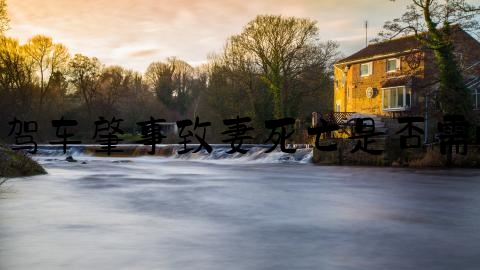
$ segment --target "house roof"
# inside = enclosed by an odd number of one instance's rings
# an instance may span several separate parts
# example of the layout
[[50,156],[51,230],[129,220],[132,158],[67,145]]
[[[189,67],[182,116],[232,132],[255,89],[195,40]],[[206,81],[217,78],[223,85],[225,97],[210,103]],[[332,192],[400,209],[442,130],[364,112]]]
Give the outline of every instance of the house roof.
[[[337,64],[352,62],[360,62],[363,60],[368,60],[372,58],[379,58],[391,56],[402,53],[411,51],[417,49],[425,49],[421,42],[414,35],[406,36],[385,41],[368,45],[368,46],[345,58],[338,61]],[[458,34],[459,35],[463,33],[469,36],[459,25],[451,25],[451,32],[454,40],[458,38]],[[472,38],[473,40],[478,41]]]
[[408,36],[390,40],[368,45],[367,47],[337,62],[338,64],[350,62],[354,61],[358,61],[371,58],[378,57],[400,53],[412,50],[413,49],[421,49],[421,42],[415,38],[417,37],[413,36]]

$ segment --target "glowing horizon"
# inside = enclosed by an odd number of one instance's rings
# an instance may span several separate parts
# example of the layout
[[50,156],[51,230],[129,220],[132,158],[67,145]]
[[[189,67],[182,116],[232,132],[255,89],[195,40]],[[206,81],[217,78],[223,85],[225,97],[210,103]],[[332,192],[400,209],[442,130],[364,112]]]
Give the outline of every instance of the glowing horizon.
[[78,53],[99,58],[101,62],[107,65],[120,65],[143,73],[152,61],[162,61],[171,56],[175,56],[186,61],[192,65],[196,65],[206,62],[208,54],[220,52],[228,37],[241,32],[243,26],[260,14],[277,14],[287,16],[304,17],[316,20],[322,40],[333,40],[339,42],[342,53],[347,55],[365,46],[365,36],[364,21],[369,20],[369,38],[373,38],[380,29],[385,21],[400,16],[405,7],[407,0],[394,1],[376,0],[349,1],[343,0],[316,1],[312,0],[284,0],[278,1],[270,0],[245,4],[242,0],[228,0],[224,1],[206,0],[191,2],[187,0],[167,1],[145,0],[141,1],[117,0],[88,0],[80,1],[46,0],[42,1],[30,0],[9,0],[8,11],[11,21],[7,35],[18,39],[23,43],[33,36],[39,34],[50,36],[54,41],[66,45],[72,54]]

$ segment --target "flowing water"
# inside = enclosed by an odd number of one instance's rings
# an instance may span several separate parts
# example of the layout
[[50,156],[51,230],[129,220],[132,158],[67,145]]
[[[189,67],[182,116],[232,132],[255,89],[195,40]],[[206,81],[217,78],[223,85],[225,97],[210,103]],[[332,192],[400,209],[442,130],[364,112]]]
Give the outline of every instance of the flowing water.
[[57,148],[43,147],[35,157],[48,171],[47,175],[9,180],[0,193],[0,270],[41,269],[51,270],[62,269],[181,269],[209,270],[232,269],[375,269],[480,269],[480,170],[422,170],[362,167],[316,166],[310,163],[311,149],[302,149],[292,156],[277,152],[264,155],[261,147],[249,146],[249,154],[242,156],[226,155],[224,147],[209,155],[202,154],[162,156],[101,157],[88,154],[80,147],[69,151],[79,162],[67,163]]

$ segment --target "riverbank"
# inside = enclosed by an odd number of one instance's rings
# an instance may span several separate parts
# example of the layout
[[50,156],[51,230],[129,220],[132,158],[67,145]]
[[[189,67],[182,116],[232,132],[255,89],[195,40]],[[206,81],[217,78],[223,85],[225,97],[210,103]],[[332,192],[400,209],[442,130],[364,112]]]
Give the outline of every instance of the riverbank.
[[6,178],[17,177],[30,176],[42,174],[47,174],[43,167],[26,155],[21,153],[16,152],[4,145],[0,143],[0,178]]
[[337,150],[329,152],[319,150],[314,147],[312,160],[314,164],[323,165],[359,165],[393,167],[434,168],[439,167],[480,168],[480,153],[477,152],[480,146],[476,145],[469,145],[467,151],[466,155],[459,154],[465,150],[461,146],[457,155],[454,145],[451,157],[441,153],[440,144],[421,145],[419,148],[411,148],[401,149],[399,139],[394,139],[383,137],[375,138],[374,142],[370,141],[368,145],[368,150],[382,150],[381,154],[375,155],[360,149],[354,153],[350,152],[356,148],[357,141],[345,139],[329,139],[329,143],[337,143]]

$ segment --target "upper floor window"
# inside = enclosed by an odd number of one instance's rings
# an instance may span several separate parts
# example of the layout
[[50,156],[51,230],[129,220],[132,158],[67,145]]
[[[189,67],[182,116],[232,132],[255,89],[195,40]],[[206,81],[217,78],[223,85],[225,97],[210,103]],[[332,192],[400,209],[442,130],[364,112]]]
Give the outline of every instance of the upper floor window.
[[360,65],[360,76],[362,77],[366,76],[370,76],[372,73],[372,62],[368,62],[370,63],[364,63]]
[[461,69],[465,68],[465,64],[463,54],[459,52],[454,52],[454,56],[457,63]]
[[400,70],[400,59],[396,58],[390,58],[392,59],[387,59],[386,64],[386,72],[394,72]]

